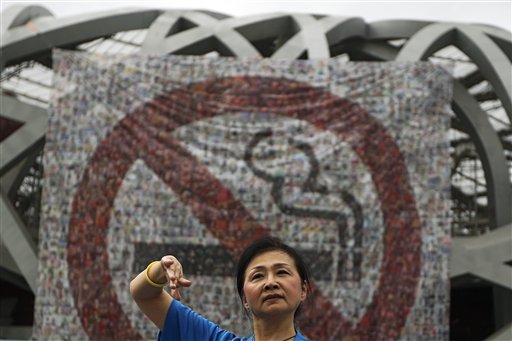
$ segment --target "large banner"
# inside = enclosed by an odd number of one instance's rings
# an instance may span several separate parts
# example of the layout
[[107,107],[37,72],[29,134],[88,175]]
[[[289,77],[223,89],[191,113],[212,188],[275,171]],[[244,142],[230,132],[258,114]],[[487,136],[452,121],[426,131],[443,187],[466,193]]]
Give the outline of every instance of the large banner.
[[152,261],[171,253],[179,258],[194,286],[184,291],[184,303],[223,327],[243,335],[251,335],[251,327],[235,292],[234,268],[238,255],[249,242],[263,235],[277,236],[299,250],[310,266],[314,282],[309,301],[305,304],[298,325],[305,335],[314,341],[339,340],[447,340],[449,295],[448,256],[450,241],[450,163],[448,133],[450,117],[451,78],[444,69],[426,62],[402,63],[347,62],[339,58],[319,60],[283,60],[180,56],[106,55],[56,51],[54,55],[55,80],[44,157],[45,170],[34,337],[45,340],[122,340],[155,339],[157,330],[138,309],[129,294],[129,281]]

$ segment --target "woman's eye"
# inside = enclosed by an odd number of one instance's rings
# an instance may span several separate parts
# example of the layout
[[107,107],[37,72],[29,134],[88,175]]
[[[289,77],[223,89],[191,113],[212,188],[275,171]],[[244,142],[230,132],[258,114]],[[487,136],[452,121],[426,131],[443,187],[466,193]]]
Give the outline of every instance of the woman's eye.
[[262,277],[262,274],[255,274],[252,276],[252,280],[254,280]]
[[279,269],[278,274],[289,274],[289,272],[285,270],[280,270]]

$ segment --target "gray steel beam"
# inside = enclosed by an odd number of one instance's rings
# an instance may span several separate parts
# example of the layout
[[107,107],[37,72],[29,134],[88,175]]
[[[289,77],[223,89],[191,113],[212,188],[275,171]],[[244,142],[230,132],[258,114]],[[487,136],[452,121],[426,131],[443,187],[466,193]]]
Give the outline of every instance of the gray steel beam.
[[330,50],[330,46],[337,44],[347,39],[364,37],[365,25],[363,20],[359,18],[328,17],[317,19],[310,15],[292,15],[291,17],[301,29],[285,43],[270,57],[274,59],[284,58],[295,59],[299,58],[303,52],[308,51],[308,59],[321,58],[327,58],[331,56]]
[[26,168],[29,161],[26,158],[18,162],[7,170],[0,178],[0,185],[9,196],[13,190],[16,190],[17,186],[15,185],[19,185],[22,171]]
[[439,50],[450,45],[455,45],[457,28],[456,24],[446,23],[437,23],[425,27],[409,38],[398,54],[395,60],[400,61],[415,61],[424,60]]
[[346,40],[356,38],[364,38],[366,33],[366,24],[362,18],[356,17],[345,18],[343,17],[332,17],[328,16],[321,19],[320,21],[324,28],[325,33],[329,47],[340,43]]
[[[210,38],[216,38],[233,56],[246,57],[255,57],[260,55],[256,48],[245,38],[237,31],[233,29],[232,23],[232,19],[227,19],[219,20],[207,14],[193,11],[168,11],[160,16],[151,26],[141,49],[144,53],[161,54],[168,54],[177,53],[198,44]],[[193,23],[198,26],[167,37],[167,33],[171,30],[172,26],[177,23],[181,17]]]
[[146,37],[141,47],[141,52],[148,53],[156,53],[161,47],[162,41],[166,39],[168,35],[170,35],[174,26],[177,25],[181,17],[181,11],[166,11],[156,18],[153,22],[149,27],[147,32]]
[[35,294],[36,288],[37,269],[38,263],[36,245],[30,237],[23,223],[19,217],[15,209],[10,202],[4,191],[0,189],[0,230],[1,240],[28,284]]
[[[510,183],[509,171],[503,147],[495,131],[490,124],[486,114],[477,102],[458,81],[454,81],[453,108],[459,119],[468,127],[468,131],[478,150],[485,174],[488,191],[488,199],[490,226],[494,228],[512,222],[512,187]],[[457,46],[472,58],[479,67],[483,75],[494,85],[502,86],[503,91],[510,87],[510,63],[505,55],[491,43],[489,38],[484,37],[473,30],[462,34],[457,27],[452,24],[436,24],[423,29],[410,39],[399,52],[395,60],[400,61],[407,61],[422,60],[427,58],[438,50],[449,45]],[[484,44],[489,51],[484,51],[481,45],[477,52],[468,49],[477,48],[473,39],[478,39],[479,44]],[[509,92],[501,103],[509,102],[511,96]],[[463,25],[463,30],[467,30],[467,25]],[[508,80],[509,85],[502,84]],[[505,73],[501,77],[498,72]],[[498,65],[492,66],[495,61]],[[493,58],[497,58],[496,62]]]
[[0,177],[13,166],[36,149],[40,147],[44,140],[48,123],[48,117],[45,109],[21,102],[10,96],[0,95],[0,115],[25,123],[17,130],[0,143]]
[[452,239],[452,253],[450,261],[450,277],[455,277],[470,273],[476,276],[507,289],[512,291],[512,267],[504,263],[512,259],[512,224],[502,226],[483,235],[475,237],[461,237]]
[[477,66],[482,74],[492,86],[508,115],[510,122],[512,122],[512,65],[510,60],[505,51],[510,55],[510,49],[501,50],[494,42],[494,41],[477,28],[470,25],[463,25],[457,32],[457,41],[454,45],[460,49],[467,55],[468,55]]
[[[0,178],[0,188],[6,193],[7,197],[12,198],[17,196],[15,192],[16,192],[34,164],[35,160],[39,155],[41,150],[36,147],[31,153],[24,158],[17,162],[14,166],[9,168],[7,172],[3,174]],[[36,226],[27,226],[28,233],[33,240],[37,241],[39,232]]]
[[54,16],[49,10],[44,7],[35,5],[25,6],[16,5],[8,8],[3,11],[2,14],[1,32],[3,33],[10,29],[23,25],[37,18],[48,16]]
[[480,30],[470,25],[460,24],[440,23],[425,27],[409,39],[405,45],[400,51],[396,59],[397,61],[404,60],[423,60],[430,56],[442,48],[451,45],[455,46],[467,55],[478,67],[481,73],[493,87],[508,115],[510,121],[512,121],[512,65],[506,54],[486,35]]
[[[301,43],[303,50],[308,52],[308,59],[325,58],[330,58],[330,52],[328,42],[326,38],[326,33],[321,21],[322,19],[318,20],[311,15],[303,14],[293,14],[292,18],[301,31],[289,40],[285,45],[290,41],[292,45],[294,44],[293,40],[300,36]],[[293,58],[294,59],[298,58],[300,54]],[[271,57],[275,58],[275,54]]]
[[28,25],[17,27],[2,32],[2,40],[0,60],[0,70],[11,63],[24,61],[49,52],[52,48],[59,47],[73,46],[79,43],[89,41],[101,37],[106,37],[121,31],[125,31],[148,28],[161,11],[159,10],[124,9],[99,13],[87,14],[58,20],[54,18],[45,17],[36,19]]
[[[212,38],[218,39],[230,52],[230,54],[243,57],[250,57],[259,56],[259,53],[250,42],[288,35],[292,36],[273,54],[271,58],[298,58],[306,49],[310,58],[326,58],[330,56],[330,45],[338,43],[342,40],[357,37],[363,37],[365,32],[365,25],[361,18],[325,17],[318,19],[311,15],[293,14],[279,14],[261,15],[239,18],[227,18],[220,21],[196,12],[182,11],[169,11],[158,18],[150,28],[141,50],[147,53],[181,53],[194,51],[193,46],[203,43]],[[180,19],[184,19],[198,26],[167,37],[166,36]]]
[[[261,55],[250,42],[281,36],[292,32],[292,37],[273,54],[271,58],[297,58],[307,50],[309,58],[326,58],[330,56],[329,46],[345,39],[364,36],[364,22],[359,18],[325,17],[317,20],[314,16],[297,14],[291,15],[280,14],[261,16],[262,15],[240,18],[227,18],[220,21],[201,13],[184,11],[170,11],[161,15],[150,28],[141,50],[147,53],[180,53],[193,51],[193,46],[212,38],[218,39],[231,53],[229,54],[244,57],[252,57]],[[184,19],[198,26],[167,37],[168,34],[180,19]]]
[[425,27],[434,23],[429,21],[407,20],[383,20],[370,23],[367,25],[366,34],[366,39],[371,40],[384,40],[407,39],[409,38]]
[[14,274],[22,276],[22,274],[20,271],[11,255],[7,250],[7,248],[4,244],[2,239],[0,237],[0,267],[4,269],[4,271],[7,271]]
[[2,280],[12,284],[19,288],[24,290],[31,291],[31,289],[28,285],[13,259],[8,251],[6,246],[3,243],[0,237],[0,277]]
[[508,165],[505,157],[505,153],[499,138],[490,123],[485,112],[483,111],[478,103],[457,80],[454,83],[453,104],[452,108],[458,117],[468,129],[467,131],[476,147],[485,172],[486,185],[488,193],[488,202],[490,225],[492,229],[512,222],[512,188],[510,182]]
[[503,52],[507,55],[509,59],[512,59],[512,32],[503,29],[498,27],[486,25],[474,25],[480,28],[483,33],[484,33],[498,45]]
[[296,33],[297,29],[292,27],[293,20],[291,18],[290,14],[280,13],[272,13],[270,14],[261,14],[238,18],[232,18],[230,25],[236,29],[243,37],[249,41],[254,41],[277,37],[280,36],[291,36]]

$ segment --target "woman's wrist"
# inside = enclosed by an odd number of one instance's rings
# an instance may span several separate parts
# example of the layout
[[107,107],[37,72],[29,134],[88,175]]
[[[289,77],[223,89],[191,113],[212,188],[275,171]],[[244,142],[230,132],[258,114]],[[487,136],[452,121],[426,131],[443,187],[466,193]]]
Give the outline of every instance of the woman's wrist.
[[152,286],[157,288],[161,288],[165,287],[168,283],[163,266],[161,261],[152,261],[145,270],[146,274],[146,281]]

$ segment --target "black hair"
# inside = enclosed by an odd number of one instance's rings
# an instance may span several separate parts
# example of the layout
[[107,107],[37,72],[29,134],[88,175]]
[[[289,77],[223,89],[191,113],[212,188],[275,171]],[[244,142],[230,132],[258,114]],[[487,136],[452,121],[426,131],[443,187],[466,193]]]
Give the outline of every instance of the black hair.
[[[239,259],[236,269],[236,284],[238,293],[243,305],[243,299],[244,295],[243,290],[246,270],[250,262],[257,256],[268,251],[281,251],[287,254],[294,260],[297,271],[301,279],[301,285],[306,285],[308,294],[308,298],[311,294],[310,270],[299,253],[293,248],[289,246],[276,237],[266,236],[252,242],[242,253]],[[300,311],[300,305],[294,316],[296,318]]]

